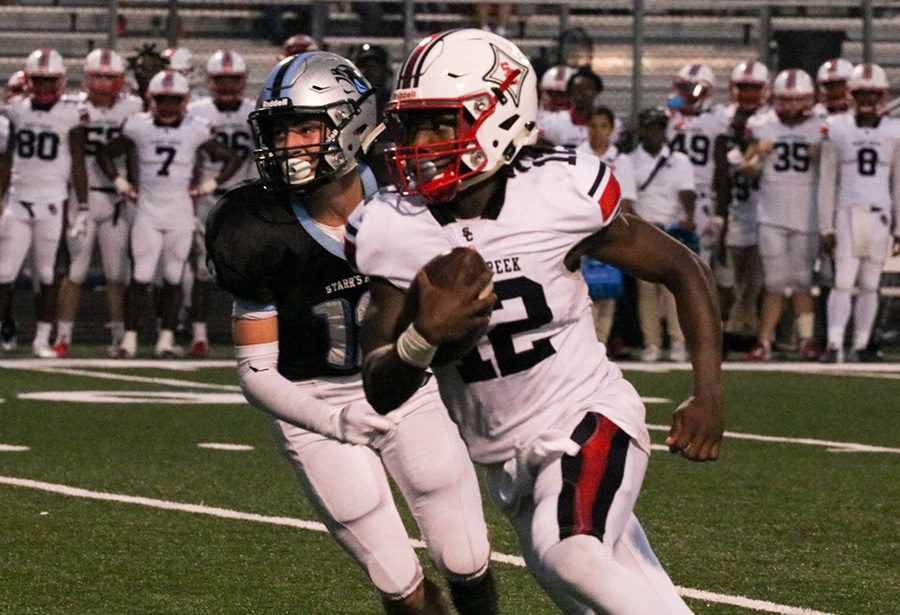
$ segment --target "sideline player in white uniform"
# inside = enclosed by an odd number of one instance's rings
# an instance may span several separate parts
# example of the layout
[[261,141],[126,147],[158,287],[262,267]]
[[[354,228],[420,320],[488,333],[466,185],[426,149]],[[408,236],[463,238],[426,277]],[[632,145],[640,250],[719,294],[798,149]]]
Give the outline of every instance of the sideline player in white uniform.
[[819,227],[824,248],[834,254],[835,280],[827,305],[827,325],[828,347],[821,360],[832,363],[843,361],[845,329],[851,313],[851,296],[856,285],[857,291],[854,315],[855,330],[852,347],[856,361],[866,362],[879,360],[879,355],[868,348],[872,329],[878,310],[878,291],[882,269],[889,251],[896,255],[900,252],[900,121],[880,115],[880,107],[884,102],[889,88],[885,70],[875,64],[861,64],[854,67],[848,81],[854,112],[830,116],[826,123],[826,138],[823,144],[819,190]]
[[[218,50],[208,59],[206,67],[207,85],[210,94],[188,104],[188,114],[205,119],[216,131],[216,138],[235,152],[242,164],[238,171],[223,185],[219,186],[212,194],[203,197],[197,201],[198,238],[191,256],[190,268],[184,278],[192,278],[193,283],[184,292],[190,294],[192,337],[189,353],[193,358],[204,358],[208,351],[207,322],[211,276],[206,266],[206,257],[202,234],[210,210],[218,198],[231,189],[255,177],[256,173],[251,156],[252,139],[247,122],[248,115],[254,108],[253,103],[244,98],[247,76],[247,66],[241,55],[232,50]],[[222,165],[205,159],[200,177],[202,181],[216,176]]]
[[488,564],[490,551],[475,473],[457,429],[441,404],[434,381],[425,381],[411,400],[395,413],[380,418],[366,402],[359,371],[358,324],[368,302],[368,281],[352,269],[342,254],[346,220],[364,195],[377,189],[370,171],[356,163],[378,123],[375,91],[352,63],[334,54],[315,51],[286,58],[271,71],[251,119],[261,180],[228,192],[210,215],[206,244],[218,285],[235,295],[233,328],[240,383],[249,401],[276,416],[275,432],[305,491],[335,539],[368,574],[388,615],[425,615],[449,613],[437,587],[425,577],[394,503],[385,472],[394,477],[418,524],[432,560],[447,579],[457,611],[463,615],[496,615],[498,601]]
[[30,91],[26,97],[12,99],[9,110],[11,139],[5,155],[5,165],[11,169],[9,184],[0,186],[0,194],[6,195],[6,202],[0,222],[0,314],[5,314],[12,295],[12,286],[21,269],[30,247],[34,249],[36,274],[40,282],[36,333],[32,347],[35,355],[41,357],[55,357],[50,341],[56,294],[55,267],[66,212],[69,183],[74,187],[78,210],[87,208],[87,187],[83,149],[84,145],[83,121],[87,119],[86,111],[78,100],[63,97],[66,75],[64,61],[59,53],[51,49],[40,49],[31,53],[26,60],[25,69]]
[[[530,571],[566,613],[654,614],[690,613],[653,553],[632,511],[649,461],[650,443],[640,396],[605,355],[594,334],[587,288],[576,267],[585,253],[637,275],[668,284],[677,297],[695,368],[695,394],[677,410],[667,444],[687,458],[706,461],[717,458],[722,434],[722,391],[720,379],[720,318],[711,289],[711,273],[692,253],[657,229],[633,217],[618,215],[619,187],[611,171],[595,157],[568,150],[530,149],[537,106],[535,80],[528,58],[512,43],[485,31],[466,29],[435,34],[421,41],[404,63],[388,113],[399,131],[392,157],[398,191],[383,191],[354,213],[356,263],[371,278],[372,300],[362,327],[364,381],[368,398],[377,411],[387,412],[417,390],[429,365],[474,461],[487,465],[488,491],[513,524]],[[434,286],[421,266],[453,246],[477,249],[493,272],[469,270],[447,288]],[[487,326],[487,331],[459,362],[431,366],[438,344],[465,339]],[[405,292],[415,280],[418,302],[412,323],[397,337]]]
[[[540,136],[550,144],[569,147],[576,147],[588,138],[588,126],[592,113],[594,102],[604,89],[602,79],[588,67],[581,67],[570,74],[566,83],[567,107],[557,111],[547,111],[538,115],[538,127]],[[611,137],[612,142],[616,141],[621,130],[621,123],[617,123]]]
[[[611,109],[601,104],[595,104],[589,125],[589,138],[578,146],[575,150],[596,155],[614,172],[619,184],[621,193],[620,206],[623,213],[633,213],[637,194],[633,167],[630,156],[622,152],[610,141],[615,128],[615,115]],[[598,340],[606,344],[612,327],[615,309],[616,299],[597,299],[592,302],[592,311]]]
[[694,219],[700,242],[701,259],[709,265],[713,265],[713,257],[720,240],[722,225],[721,218],[716,217],[713,195],[714,145],[718,137],[727,133],[731,121],[724,106],[712,102],[715,86],[715,75],[707,65],[694,63],[684,66],[677,74],[673,82],[674,91],[668,102],[672,113],[667,135],[670,149],[685,154],[693,165],[696,197]]
[[[26,82],[24,71],[19,70],[9,77],[4,93],[3,111],[0,117],[0,175],[7,177],[9,172],[8,161],[3,154],[5,154],[9,145],[9,134],[10,123],[6,115],[10,100],[24,95],[26,91]],[[17,329],[15,321],[12,317],[12,295],[6,303],[5,312],[0,312],[0,350],[7,351],[15,350],[17,346],[16,329]],[[4,207],[3,200],[0,198],[0,215]]]
[[97,150],[119,133],[123,120],[142,111],[143,102],[135,96],[123,93],[125,70],[124,59],[111,49],[99,48],[90,52],[84,60],[84,96],[82,101],[91,119],[85,126],[86,140],[84,150],[86,161],[89,188],[87,209],[73,212],[69,219],[68,240],[70,263],[68,274],[60,288],[57,316],[57,337],[53,348],[58,357],[69,356],[75,320],[79,309],[82,285],[87,275],[95,245],[99,246],[105,279],[105,296],[112,338],[112,347],[116,346],[124,333],[124,293],[129,271],[128,244],[130,225],[130,218],[126,203],[118,196],[112,183],[102,172],[96,160]]
[[819,153],[822,140],[822,119],[812,113],[815,95],[814,83],[808,74],[798,69],[789,69],[778,74],[773,85],[773,110],[748,120],[748,131],[751,142],[745,154],[743,169],[749,180],[760,179],[758,208],[759,235],[765,291],[763,295],[758,342],[744,358],[752,361],[769,360],[776,327],[781,315],[784,296],[790,289],[800,347],[798,352],[803,360],[817,360],[820,353],[813,340],[814,326],[813,302],[811,292],[813,268],[819,251],[818,220],[815,196]]
[[[154,76],[149,85],[150,112],[132,116],[123,123],[121,133],[100,150],[98,161],[103,172],[113,180],[119,194],[137,203],[130,244],[133,261],[133,272],[126,299],[126,330],[119,347],[119,355],[124,358],[133,358],[137,351],[137,333],[145,305],[148,288],[161,262],[164,284],[161,300],[161,327],[154,351],[156,357],[171,357],[181,354],[174,344],[174,330],[181,301],[181,279],[190,249],[195,228],[194,203],[197,198],[210,193],[237,171],[241,163],[233,151],[216,139],[214,130],[203,120],[187,115],[189,87],[186,77],[175,71],[166,69]],[[198,186],[193,186],[194,170],[201,152],[214,161],[225,163],[217,177],[207,179]],[[128,177],[117,169],[114,158],[124,153],[127,159]]]

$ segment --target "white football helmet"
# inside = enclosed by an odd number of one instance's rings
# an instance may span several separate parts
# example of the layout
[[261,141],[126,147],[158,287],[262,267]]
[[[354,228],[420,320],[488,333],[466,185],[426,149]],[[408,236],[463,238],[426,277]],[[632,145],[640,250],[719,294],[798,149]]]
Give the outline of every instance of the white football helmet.
[[193,55],[189,49],[182,47],[170,47],[165,50],[162,55],[168,62],[167,68],[179,72],[190,80],[194,72],[195,67]]
[[567,90],[568,81],[577,70],[567,65],[562,64],[547,69],[542,76],[540,82],[540,105],[543,110],[554,111],[563,110],[567,108],[569,104]]
[[90,52],[85,58],[84,71],[84,87],[93,102],[107,105],[111,104],[124,88],[125,66],[123,58],[115,51],[107,48],[98,48]]
[[5,100],[8,101],[12,98],[18,96],[23,96],[27,94],[27,81],[24,70],[18,70],[11,75],[7,81],[5,93]]
[[830,113],[842,112],[848,110],[850,97],[847,81],[853,68],[852,62],[842,58],[837,58],[826,61],[819,67],[816,77],[819,101],[823,103]]
[[815,99],[815,86],[811,77],[804,71],[800,69],[787,69],[778,74],[773,83],[773,106],[780,119],[784,122],[789,124],[799,122],[811,115]]
[[710,108],[712,104],[712,98],[715,86],[715,76],[711,68],[705,64],[699,63],[687,64],[679,70],[673,80],[673,93],[670,99],[670,106],[685,115],[696,115]]
[[187,105],[189,101],[190,86],[186,77],[179,72],[171,69],[167,69],[159,72],[150,80],[147,91],[147,96],[151,113],[158,124],[166,126],[177,125],[184,117],[187,111]]
[[[388,120],[395,133],[395,147],[386,153],[389,171],[393,174],[393,182],[404,195],[420,195],[429,203],[445,202],[461,191],[485,179],[513,160],[523,146],[534,143],[537,137],[537,78],[528,58],[511,42],[495,34],[477,29],[461,29],[432,34],[417,44],[400,69],[396,88],[386,109]],[[441,142],[415,144],[416,122],[455,114],[455,137]]]
[[26,59],[24,70],[32,100],[40,106],[48,107],[54,105],[62,96],[66,83],[66,67],[62,57],[55,49],[39,49],[32,52]]
[[752,113],[758,110],[769,98],[770,77],[768,68],[759,61],[753,60],[736,65],[731,74],[729,86],[731,101],[744,111]]
[[240,54],[233,50],[223,49],[215,52],[207,61],[206,68],[208,89],[215,103],[228,106],[240,104],[246,86],[247,70],[246,62]]
[[887,76],[883,68],[873,63],[857,64],[851,71],[847,83],[857,114],[867,115],[878,114],[887,94],[889,87]]
[[[344,175],[357,166],[357,158],[368,145],[369,138],[378,124],[375,91],[356,66],[346,59],[330,52],[314,51],[286,57],[271,71],[262,89],[256,108],[248,117],[256,147],[254,155],[260,176],[267,187],[309,191],[330,177]],[[285,133],[305,120],[321,120],[323,129],[317,141],[289,146]]]

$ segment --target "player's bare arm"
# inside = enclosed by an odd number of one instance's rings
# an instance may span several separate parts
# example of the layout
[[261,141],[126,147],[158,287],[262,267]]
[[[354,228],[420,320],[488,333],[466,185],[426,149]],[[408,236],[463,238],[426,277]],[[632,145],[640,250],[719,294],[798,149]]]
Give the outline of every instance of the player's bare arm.
[[129,175],[129,181],[133,181],[135,176],[130,175],[131,165],[131,160],[136,158],[136,147],[134,143],[130,138],[123,135],[118,135],[106,144],[98,148],[97,159],[98,164],[103,172],[110,180],[114,180],[121,173],[113,160],[123,154],[127,155],[128,161],[126,167],[126,171]]
[[686,248],[655,227],[633,216],[618,216],[608,227],[583,241],[567,255],[566,262],[571,268],[583,254],[588,254],[639,278],[664,285],[675,297],[679,318],[691,356],[694,377],[693,394],[675,411],[672,426],[666,444],[687,459],[698,461],[715,460],[719,455],[724,429],[723,405],[724,391],[721,375],[721,345],[722,341],[721,318],[715,292],[715,282],[708,267]]
[[767,142],[758,140],[750,140],[742,160],[737,170],[749,179],[756,179],[761,176],[762,168],[765,159],[771,150],[772,146],[771,142]]
[[68,134],[68,139],[71,155],[71,178],[72,184],[77,200],[79,204],[86,204],[88,196],[88,187],[87,170],[85,160],[85,147],[87,136],[86,127],[83,125],[78,125],[70,130]]
[[696,193],[692,190],[683,190],[678,192],[678,200],[685,213],[685,217],[681,220],[680,224],[683,229],[689,231],[694,230],[695,226]]
[[12,156],[16,145],[15,140],[15,126],[10,122],[9,131],[9,136],[6,149],[0,156],[0,212],[2,212],[2,203],[3,203],[10,184],[10,177],[12,162]]
[[892,234],[892,243],[891,252],[892,256],[896,256],[900,255],[900,144],[898,144],[892,152],[891,177],[892,181],[891,186],[892,193],[891,197],[893,213],[893,222],[894,226]]
[[[381,414],[396,408],[412,395],[421,385],[425,367],[415,366],[400,358],[397,348],[397,326],[407,295],[383,279],[375,277],[370,279],[371,301],[361,326],[361,343],[363,354],[363,376],[365,391],[370,404]],[[490,318],[490,308],[496,300],[494,293],[479,299],[480,294],[490,282],[490,274],[486,273],[453,288],[442,288],[431,284],[424,270],[419,270],[415,283],[418,288],[418,307],[412,326],[432,346],[461,339],[487,324]]]
[[222,163],[222,167],[217,175],[214,179],[219,186],[232,177],[241,167],[243,162],[232,148],[227,146],[217,139],[211,139],[200,145],[199,149],[205,153],[212,162]]

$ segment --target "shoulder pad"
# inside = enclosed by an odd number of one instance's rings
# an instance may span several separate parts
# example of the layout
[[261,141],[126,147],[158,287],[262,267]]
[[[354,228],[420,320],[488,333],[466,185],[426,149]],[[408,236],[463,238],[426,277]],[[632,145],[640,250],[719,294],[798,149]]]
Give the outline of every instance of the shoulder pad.
[[272,228],[289,220],[285,208],[277,202],[277,195],[265,190],[260,183],[252,183],[231,190],[221,198],[210,213],[206,226],[206,235],[205,239],[208,265],[218,286],[239,298],[259,303],[271,303],[274,298],[269,283],[272,273],[271,268],[273,257]]

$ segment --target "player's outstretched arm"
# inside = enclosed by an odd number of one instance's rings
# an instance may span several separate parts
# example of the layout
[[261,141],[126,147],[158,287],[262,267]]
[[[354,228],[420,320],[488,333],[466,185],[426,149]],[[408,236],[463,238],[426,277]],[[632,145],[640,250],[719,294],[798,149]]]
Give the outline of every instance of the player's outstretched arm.
[[88,183],[85,157],[86,153],[87,132],[85,125],[79,125],[72,128],[68,134],[68,139],[71,155],[71,172],[72,184],[79,206],[86,206],[88,195]]
[[390,430],[395,424],[390,418],[378,415],[365,400],[359,400],[342,407],[334,407],[305,392],[278,372],[278,332],[277,315],[266,318],[233,318],[233,331],[240,386],[247,400],[255,406],[266,411],[284,422],[351,444],[368,445],[375,438]]
[[685,247],[655,227],[633,216],[618,216],[609,226],[580,243],[567,257],[567,264],[575,263],[582,254],[588,254],[639,278],[664,285],[675,297],[679,318],[691,356],[694,383],[692,396],[676,410],[667,443],[672,451],[699,462],[718,458],[724,430],[723,406],[724,389],[721,377],[721,349],[722,339],[721,318],[715,292],[715,283],[709,268]]

